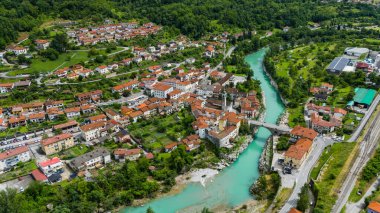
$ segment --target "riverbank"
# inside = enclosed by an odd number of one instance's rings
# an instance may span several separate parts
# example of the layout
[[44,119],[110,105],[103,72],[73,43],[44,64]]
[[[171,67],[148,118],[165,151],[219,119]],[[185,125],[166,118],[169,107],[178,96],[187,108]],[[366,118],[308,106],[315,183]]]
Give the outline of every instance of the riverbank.
[[[204,207],[211,209],[222,207],[220,210],[226,209],[225,212],[229,212],[247,203],[253,203],[250,209],[254,209],[256,202],[249,192],[249,187],[260,175],[258,168],[260,156],[267,139],[271,135],[270,131],[264,128],[257,128],[254,138],[250,141],[247,147],[231,165],[220,171],[218,175],[206,181],[205,186],[192,182],[186,185],[180,193],[173,195],[159,197],[147,203],[142,207],[127,208],[122,212],[135,213],[145,213],[147,208],[150,207],[157,213],[194,212],[201,212]],[[264,73],[262,63],[266,49],[261,50],[246,56],[245,60],[254,72],[254,78],[261,82],[260,86],[265,94],[264,102],[265,106],[260,119],[268,123],[276,124],[279,116],[283,114],[284,106],[280,99],[277,92],[274,87],[270,84],[269,79]]]

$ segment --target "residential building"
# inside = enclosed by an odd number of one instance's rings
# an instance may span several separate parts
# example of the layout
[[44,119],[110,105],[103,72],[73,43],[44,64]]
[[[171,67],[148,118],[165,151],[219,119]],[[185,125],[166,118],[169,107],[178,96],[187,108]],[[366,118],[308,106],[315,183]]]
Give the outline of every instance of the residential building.
[[35,40],[35,42],[37,49],[44,50],[48,48],[50,44],[51,43],[47,40],[42,40],[38,39],[40,40]]
[[22,146],[17,148],[9,150],[8,150],[2,153],[0,153],[0,171],[3,171],[11,168],[15,166],[20,162],[26,162],[30,160],[31,160],[31,156],[29,150],[27,146]]
[[11,92],[11,91],[14,87],[14,84],[12,83],[0,83],[0,93],[4,93]]
[[295,144],[290,146],[288,150],[284,153],[285,158],[284,163],[294,168],[298,168],[302,165],[303,161],[307,158],[308,154],[309,153],[312,146],[312,140],[305,138],[300,138]]
[[107,66],[103,65],[102,65],[98,67],[94,70],[100,73],[101,74],[105,74],[109,73],[109,70]]
[[213,142],[216,146],[221,147],[228,147],[230,144],[230,140],[233,140],[238,134],[238,130],[240,129],[235,126],[228,126],[228,127],[223,130],[224,131],[217,132],[213,130],[209,131],[207,136],[209,140]]
[[29,120],[30,122],[39,123],[44,122],[46,119],[46,113],[44,112],[40,112],[38,113],[34,113],[29,115]]
[[69,120],[68,122],[61,124],[60,124],[53,126],[53,130],[60,130],[64,133],[69,132],[74,132],[78,131],[78,129],[79,125],[77,121],[73,120]]
[[74,146],[74,138],[72,134],[68,133],[63,133],[58,135],[42,140],[41,143],[40,141],[42,150],[44,151],[46,155],[51,155]]
[[171,143],[170,143],[166,145],[165,145],[164,149],[165,147],[165,152],[169,152],[169,153],[174,150],[176,149],[178,144],[175,142]]
[[119,160],[121,162],[125,162],[125,160],[134,161],[138,159],[141,156],[142,150],[138,148],[134,149],[116,149],[114,152],[115,160]]
[[102,96],[102,91],[100,90],[96,90],[94,91],[93,91],[77,94],[76,97],[79,101],[97,102],[98,102]]
[[367,213],[380,213],[380,203],[376,201],[371,201],[367,207]]
[[171,92],[173,91],[173,87],[167,85],[159,82],[154,85],[153,84],[152,94],[154,97],[161,98],[167,98],[167,95]]
[[12,52],[17,56],[23,54],[27,54],[27,48],[20,46],[14,46],[9,48],[8,47],[8,51]]
[[8,120],[8,126],[12,128],[20,126],[25,126],[26,124],[26,117],[22,115],[23,116],[17,117],[10,117]]
[[38,165],[41,171],[48,177],[55,173],[64,171],[63,170],[63,162],[58,157],[54,157],[54,158],[38,163]]
[[105,112],[108,117],[108,118],[112,119],[116,121],[120,120],[120,114],[119,114],[112,109],[106,109]]
[[111,155],[109,151],[107,149],[103,148],[96,148],[96,149],[83,155],[77,157],[72,160],[69,165],[70,165],[73,170],[78,171],[82,171],[88,169],[98,168],[106,164],[111,162]]
[[63,108],[64,104],[63,105],[64,101],[62,100],[55,101],[53,100],[49,100],[44,103],[46,111],[47,110],[51,108]]
[[297,140],[301,138],[306,138],[311,140],[312,142],[318,135],[318,133],[312,129],[307,128],[299,126],[295,126],[291,131],[290,134],[293,139],[293,140]]
[[120,85],[118,85],[112,88],[112,92],[118,92],[120,93],[126,90],[132,90],[137,87],[138,87],[139,83],[137,80],[134,80],[130,81]]
[[81,126],[80,128],[81,130],[81,135],[85,140],[86,141],[90,141],[97,138],[101,137],[101,133],[104,128],[105,128],[106,122],[102,121],[98,121],[100,122],[97,122]]
[[64,111],[68,119],[73,119],[71,118],[79,117],[80,115],[80,109],[81,111],[80,107],[72,107],[70,108],[66,108]]
[[94,123],[102,121],[105,121],[103,122],[107,121],[107,118],[105,114],[100,114],[98,115],[92,116],[88,118],[87,119],[91,122],[89,123]]

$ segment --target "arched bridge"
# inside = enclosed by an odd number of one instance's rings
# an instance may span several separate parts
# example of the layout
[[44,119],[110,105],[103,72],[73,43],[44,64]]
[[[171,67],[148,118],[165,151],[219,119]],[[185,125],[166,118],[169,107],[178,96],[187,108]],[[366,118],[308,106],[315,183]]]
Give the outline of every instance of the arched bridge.
[[252,125],[260,127],[264,127],[271,131],[273,135],[274,134],[289,134],[292,129],[288,127],[284,126],[279,126],[274,124],[263,122],[258,121],[254,120],[248,120],[249,124]]

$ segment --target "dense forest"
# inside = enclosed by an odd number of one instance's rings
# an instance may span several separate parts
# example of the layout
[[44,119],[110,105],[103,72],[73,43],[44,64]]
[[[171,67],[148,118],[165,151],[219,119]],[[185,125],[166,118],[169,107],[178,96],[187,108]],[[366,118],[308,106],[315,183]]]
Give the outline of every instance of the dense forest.
[[19,32],[31,31],[47,21],[55,19],[100,22],[107,18],[123,21],[135,18],[150,20],[158,24],[173,26],[179,29],[182,33],[198,39],[208,32],[215,32],[228,29],[259,30],[266,30],[288,26],[293,27],[305,26],[310,22],[321,22],[325,25],[335,26],[336,24],[359,20],[363,23],[379,24],[380,9],[372,5],[362,4],[337,3],[333,1],[319,1],[287,0],[283,1],[275,0],[162,0],[94,0],[90,1],[62,0],[51,1],[45,0],[2,0],[0,4],[0,48],[16,40]]

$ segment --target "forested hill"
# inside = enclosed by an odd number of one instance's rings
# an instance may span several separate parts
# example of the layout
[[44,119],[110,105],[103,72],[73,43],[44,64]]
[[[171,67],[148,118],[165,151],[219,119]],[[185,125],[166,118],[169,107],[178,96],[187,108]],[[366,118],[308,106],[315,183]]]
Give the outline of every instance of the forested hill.
[[89,1],[69,0],[1,0],[0,5],[0,47],[4,47],[5,44],[15,40],[18,36],[17,32],[31,31],[46,21],[58,18],[73,20],[87,20],[102,22],[106,17],[118,20],[126,20],[134,18],[146,18],[158,24],[173,26],[180,29],[182,33],[198,38],[208,32],[212,32],[219,28],[237,28],[262,30],[280,28],[285,26],[296,27],[305,25],[310,21],[317,22],[330,21],[334,24],[358,19],[362,22],[377,23],[380,16],[380,10],[372,5],[341,3],[323,1],[287,0],[174,0],[93,0]]

